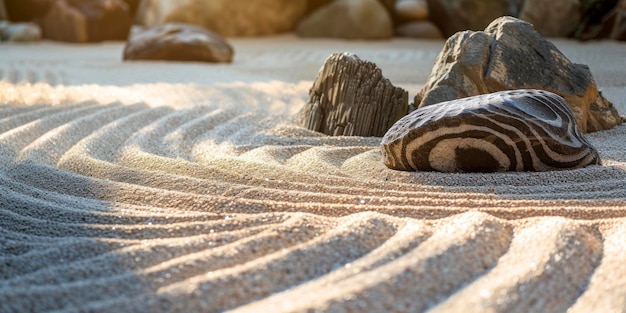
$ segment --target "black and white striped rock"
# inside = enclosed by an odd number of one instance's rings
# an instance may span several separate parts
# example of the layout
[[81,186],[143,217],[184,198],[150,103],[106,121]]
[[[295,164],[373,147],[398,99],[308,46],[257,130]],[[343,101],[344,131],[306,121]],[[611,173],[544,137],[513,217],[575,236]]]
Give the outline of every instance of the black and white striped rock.
[[563,98],[550,92],[538,90],[512,90],[493,93],[444,102],[420,108],[399,120],[385,135],[382,140],[382,151],[385,165],[391,169],[413,171],[470,172],[536,171],[579,168],[592,164],[600,164],[600,158],[597,152],[584,137],[571,111]]

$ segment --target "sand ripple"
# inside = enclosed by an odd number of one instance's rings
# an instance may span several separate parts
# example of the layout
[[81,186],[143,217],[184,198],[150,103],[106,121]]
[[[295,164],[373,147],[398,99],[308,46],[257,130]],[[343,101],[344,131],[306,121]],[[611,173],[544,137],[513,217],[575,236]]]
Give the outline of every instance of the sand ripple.
[[[21,72],[2,72],[0,103],[0,312],[213,312],[231,310],[239,312],[349,311],[462,312],[566,312],[621,312],[626,305],[626,181],[625,126],[588,136],[598,149],[605,165],[561,172],[486,174],[407,173],[389,170],[382,164],[378,138],[328,137],[297,127],[290,120],[306,100],[309,82],[293,83],[278,81],[188,85],[145,83],[122,87],[103,85],[58,85],[74,78],[32,66]],[[303,62],[308,56],[287,50],[282,53]],[[16,78],[29,77],[28,84]]]

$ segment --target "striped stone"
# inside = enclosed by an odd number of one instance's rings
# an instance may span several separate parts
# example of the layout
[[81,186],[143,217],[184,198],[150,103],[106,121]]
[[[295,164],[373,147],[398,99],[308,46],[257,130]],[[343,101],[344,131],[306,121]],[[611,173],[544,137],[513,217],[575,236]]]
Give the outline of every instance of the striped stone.
[[600,164],[600,158],[597,152],[584,137],[572,113],[564,99],[555,94],[540,90],[513,90],[493,93],[439,103],[423,107],[402,118],[392,126],[382,139],[382,151],[385,165],[391,169],[413,171],[470,172],[537,171],[580,168],[592,164]]

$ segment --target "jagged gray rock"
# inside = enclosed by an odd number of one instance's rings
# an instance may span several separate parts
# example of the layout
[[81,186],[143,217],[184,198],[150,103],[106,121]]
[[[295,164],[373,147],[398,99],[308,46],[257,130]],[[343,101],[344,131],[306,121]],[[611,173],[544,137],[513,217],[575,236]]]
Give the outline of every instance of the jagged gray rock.
[[362,60],[352,53],[335,53],[330,56],[322,67],[309,93],[310,97],[308,102],[298,115],[301,125],[312,130],[335,136],[375,136],[380,137],[399,119],[408,113],[408,93],[401,88],[394,87],[389,80],[383,77],[382,72],[374,63]]
[[602,96],[598,90],[589,68],[585,65],[571,63],[551,42],[545,39],[527,22],[511,17],[502,17],[494,21],[483,31],[476,32],[470,31],[459,32],[449,38],[440,54],[424,87],[414,98],[414,107],[420,107],[446,101],[504,90],[525,89],[543,89],[557,94],[565,99],[574,113],[578,124],[585,133],[611,128],[622,123],[622,119],[613,104]]
[[338,0],[320,8],[308,16],[299,23],[296,29],[296,33],[302,37],[327,37],[349,39],[386,39],[393,36],[393,23],[390,15],[382,4],[377,0]]

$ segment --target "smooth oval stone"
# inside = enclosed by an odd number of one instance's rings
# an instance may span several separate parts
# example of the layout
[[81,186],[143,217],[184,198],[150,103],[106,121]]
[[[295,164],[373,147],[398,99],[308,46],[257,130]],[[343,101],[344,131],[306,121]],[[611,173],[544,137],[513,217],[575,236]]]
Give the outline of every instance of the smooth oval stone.
[[423,107],[412,112],[401,119],[392,126],[382,139],[382,151],[385,165],[391,169],[413,171],[470,172],[536,171],[579,168],[592,164],[600,164],[599,154],[584,137],[575,120],[574,116],[564,99],[557,95],[543,90],[514,90],[493,93],[444,102]]
[[222,62],[232,62],[234,51],[230,44],[220,36],[203,28],[197,26],[179,23],[168,23],[134,33],[128,42],[125,47],[123,56],[124,60],[152,60],[177,61]]

